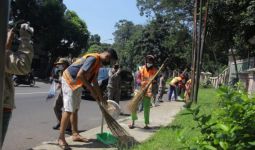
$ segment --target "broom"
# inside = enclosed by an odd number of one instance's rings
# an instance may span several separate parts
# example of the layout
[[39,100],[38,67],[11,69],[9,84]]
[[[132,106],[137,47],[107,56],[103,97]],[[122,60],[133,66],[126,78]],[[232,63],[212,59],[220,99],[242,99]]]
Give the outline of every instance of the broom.
[[113,135],[119,139],[119,142],[124,144],[130,142],[130,139],[133,139],[129,134],[123,127],[119,125],[117,121],[112,117],[101,103],[97,100],[96,100],[99,106],[104,118],[105,118],[105,120],[109,128]]
[[150,86],[150,85],[160,72],[161,72],[165,65],[168,60],[168,58],[166,59],[165,60],[159,69],[156,73],[149,81],[143,89],[139,90],[135,96],[134,96],[130,102],[129,101],[128,107],[131,113],[132,113],[136,112],[140,101],[141,101],[147,90]]

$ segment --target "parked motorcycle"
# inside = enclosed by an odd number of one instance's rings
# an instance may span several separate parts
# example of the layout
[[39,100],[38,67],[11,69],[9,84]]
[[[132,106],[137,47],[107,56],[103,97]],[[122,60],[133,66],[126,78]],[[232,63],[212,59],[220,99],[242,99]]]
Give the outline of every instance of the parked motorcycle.
[[14,86],[16,87],[20,85],[21,84],[26,85],[30,85],[31,87],[35,86],[35,81],[34,77],[32,73],[30,73],[26,75],[14,75],[13,78]]

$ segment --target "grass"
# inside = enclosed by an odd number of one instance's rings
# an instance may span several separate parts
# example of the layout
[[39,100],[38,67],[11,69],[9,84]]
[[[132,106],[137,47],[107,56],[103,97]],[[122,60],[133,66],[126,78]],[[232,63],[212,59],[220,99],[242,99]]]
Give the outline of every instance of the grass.
[[[175,119],[169,126],[161,128],[155,135],[144,143],[135,147],[134,150],[155,150],[153,149],[162,150],[169,150],[184,149],[184,147],[191,144],[195,142],[193,137],[198,137],[200,134],[198,130],[196,128],[196,124],[193,120],[192,116],[190,115],[183,115],[189,111],[185,110],[182,110],[176,117]],[[211,113],[213,111],[212,110],[216,109],[218,105],[217,101],[216,90],[214,89],[200,89],[198,101],[198,105],[200,105],[200,113],[207,114]],[[185,144],[181,142],[180,138],[184,138],[186,142]],[[196,105],[191,106],[196,108]]]

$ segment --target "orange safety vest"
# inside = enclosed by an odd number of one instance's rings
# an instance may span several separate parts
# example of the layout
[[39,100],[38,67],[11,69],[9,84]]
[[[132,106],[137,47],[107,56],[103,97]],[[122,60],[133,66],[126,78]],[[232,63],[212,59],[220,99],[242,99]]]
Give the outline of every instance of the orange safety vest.
[[[148,69],[147,70],[146,66],[141,66],[143,67],[139,68],[139,70],[141,77],[141,87],[144,88],[148,83],[151,78],[157,73],[157,69],[155,67]],[[152,95],[152,86],[151,84],[146,93],[147,96],[151,97]]]
[[[86,59],[89,57],[91,57],[91,56],[96,58],[96,62],[93,65],[88,77],[86,77],[86,78],[90,83],[92,78],[94,81],[97,76],[99,71],[99,69],[101,66],[101,62],[100,57],[98,53],[92,53],[90,54],[86,54],[81,58]],[[72,90],[74,91],[79,88],[83,86],[83,84],[81,80],[77,79],[73,79],[68,70],[67,68],[63,73],[63,77],[66,81]],[[79,64],[81,61],[81,59],[79,59],[75,61],[74,64]]]

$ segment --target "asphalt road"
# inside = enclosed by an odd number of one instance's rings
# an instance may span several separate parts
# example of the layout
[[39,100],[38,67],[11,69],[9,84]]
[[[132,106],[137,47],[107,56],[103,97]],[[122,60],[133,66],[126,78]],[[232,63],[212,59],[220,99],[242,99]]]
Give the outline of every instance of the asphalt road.
[[[51,129],[56,124],[56,120],[53,109],[53,105],[54,101],[46,101],[45,99],[50,88],[50,85],[45,83],[37,82],[35,87],[23,86],[17,87],[15,92],[16,106],[17,107],[13,112],[13,116],[12,116],[3,147],[3,150],[26,150],[31,148],[45,141],[49,141],[56,140],[58,136],[58,131]],[[85,131],[100,125],[101,119],[101,113],[98,106],[97,106],[96,102],[92,101],[82,100],[79,113],[79,130]],[[127,101],[123,101],[120,104],[126,114],[126,107]]]

